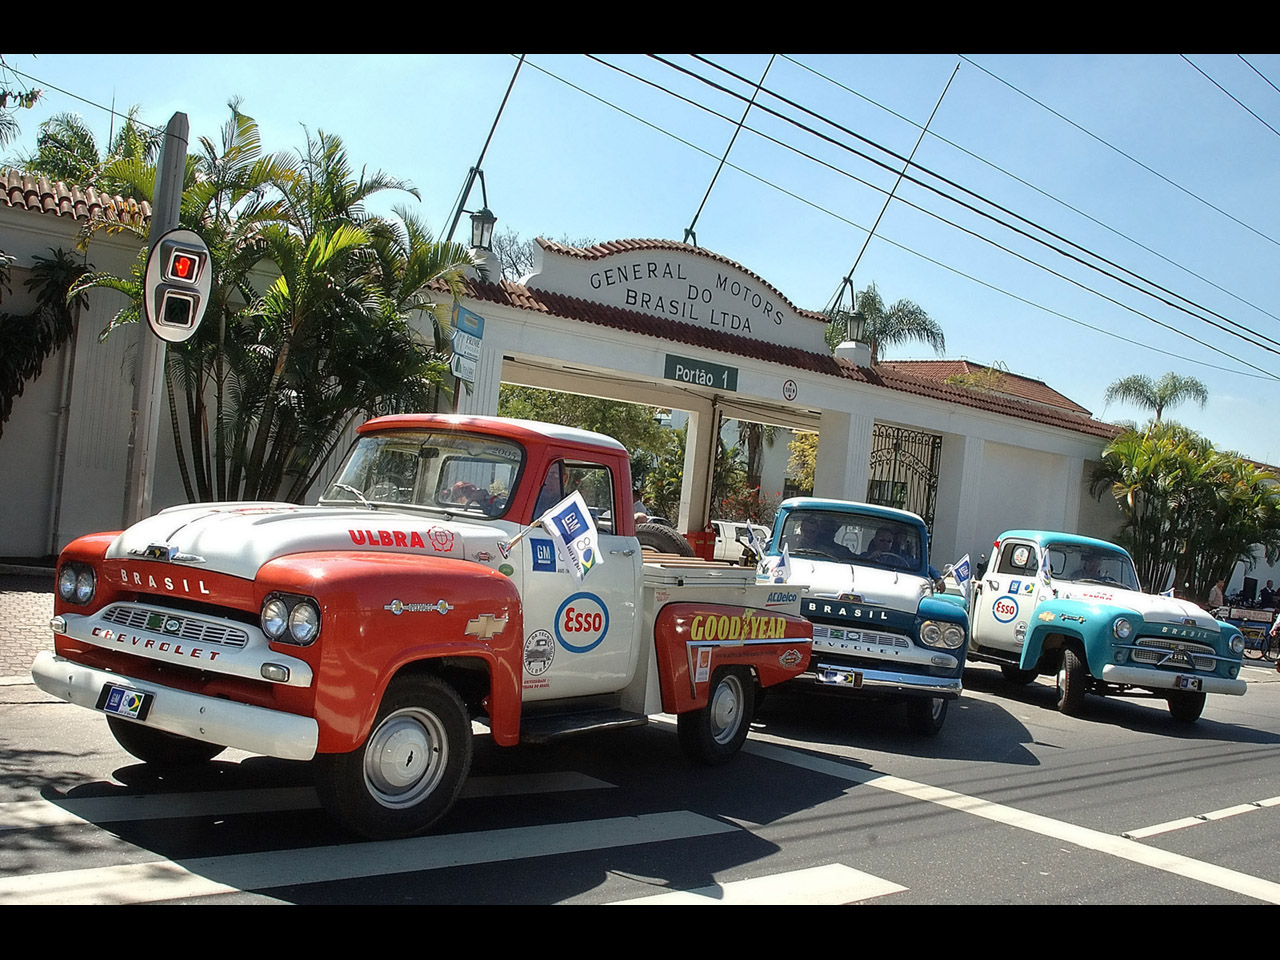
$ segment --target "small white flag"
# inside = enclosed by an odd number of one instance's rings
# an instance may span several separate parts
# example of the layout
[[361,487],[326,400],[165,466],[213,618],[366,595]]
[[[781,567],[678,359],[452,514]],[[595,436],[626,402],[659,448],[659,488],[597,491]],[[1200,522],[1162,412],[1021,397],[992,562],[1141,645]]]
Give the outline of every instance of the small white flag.
[[783,545],[782,554],[780,559],[773,567],[770,576],[771,583],[785,583],[789,581],[791,570],[789,556],[789,545]]
[[543,526],[551,536],[562,554],[567,557],[570,572],[580,581],[596,566],[603,562],[598,543],[597,531],[588,508],[580,492],[575,492],[551,508],[535,521]]
[[1171,587],[1167,590],[1162,592],[1160,595],[1166,597],[1175,597],[1175,587]]
[[971,577],[971,571],[970,558],[967,553],[958,561],[953,565],[952,574],[966,599],[969,599],[969,593]]

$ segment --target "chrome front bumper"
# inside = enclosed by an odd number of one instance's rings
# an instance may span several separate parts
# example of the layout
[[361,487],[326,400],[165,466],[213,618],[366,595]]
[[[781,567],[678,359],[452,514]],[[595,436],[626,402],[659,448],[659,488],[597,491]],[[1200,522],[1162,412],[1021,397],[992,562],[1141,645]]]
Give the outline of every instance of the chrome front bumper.
[[[824,664],[819,661],[812,664],[810,669],[795,679],[792,683],[809,684],[826,690],[839,691],[844,690],[850,694],[889,695],[895,694],[952,699],[958,698],[962,692],[962,678],[932,677],[892,670],[870,669],[834,664]],[[852,683],[835,682],[822,679],[823,673],[829,670],[844,674],[862,673],[861,684],[855,687]]]
[[1173,671],[1123,665],[1108,664],[1103,666],[1101,680],[1107,683],[1132,685],[1154,690],[1176,690],[1175,681],[1178,676],[1194,677],[1200,679],[1202,692],[1237,696],[1245,694],[1248,684],[1242,679],[1228,679],[1212,676],[1207,676],[1191,670],[1181,674]]
[[293,760],[309,760],[315,755],[318,742],[318,723],[311,718],[197,694],[81,665],[44,650],[33,662],[31,673],[36,686],[50,695],[96,712],[101,691],[106,684],[155,695],[154,700],[144,725],[183,736],[263,755]]

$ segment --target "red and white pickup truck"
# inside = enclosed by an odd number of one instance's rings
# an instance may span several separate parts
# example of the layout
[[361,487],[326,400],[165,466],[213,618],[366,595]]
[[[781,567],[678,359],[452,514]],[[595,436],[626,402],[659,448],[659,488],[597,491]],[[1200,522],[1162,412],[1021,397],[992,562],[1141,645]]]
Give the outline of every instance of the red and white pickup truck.
[[[735,755],[746,737],[757,690],[797,676],[810,661],[811,625],[791,606],[768,605],[769,585],[754,583],[754,570],[644,553],[634,534],[628,452],[613,439],[572,428],[495,418],[405,414],[366,422],[340,474],[315,507],[281,503],[200,503],[168,509],[122,532],[87,535],[68,545],[59,560],[54,619],[55,652],[38,655],[31,672],[42,691],[105,714],[119,743],[140,760],[165,765],[204,762],[227,746],[276,757],[314,761],[317,790],[330,814],[365,837],[388,838],[418,833],[443,816],[458,796],[471,764],[473,718],[502,746],[603,726],[634,724],[662,711],[678,715],[679,742],[694,759],[717,764]],[[585,576],[533,521],[577,490],[595,520],[598,553]]]

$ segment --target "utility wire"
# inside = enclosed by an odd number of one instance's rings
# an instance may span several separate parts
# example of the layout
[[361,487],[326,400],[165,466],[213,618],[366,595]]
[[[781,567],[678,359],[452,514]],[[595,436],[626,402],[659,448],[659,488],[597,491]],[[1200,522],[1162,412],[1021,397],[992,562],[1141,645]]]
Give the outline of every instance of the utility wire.
[[1184,54],[1179,54],[1181,58],[1238,105],[1270,130],[1274,134],[1280,137],[1280,132],[1273,127],[1208,74]]
[[960,54],[961,58],[992,78],[1029,100],[1093,139],[1195,200],[1273,244],[1280,246],[1280,241],[1231,214],[1132,156],[1081,125],[1070,119],[964,55]]
[[[1223,332],[1280,356],[1280,351],[1272,349],[1164,297],[1158,295],[1050,243],[973,205],[915,177],[904,175],[909,181],[1003,227],[1140,293],[1197,319]],[[1110,260],[1083,247],[995,202],[983,197],[944,176],[917,164],[912,164],[919,170],[1067,245],[1156,289],[1217,317],[1231,326],[1280,347],[1280,342],[1270,338],[1129,270]],[[897,172],[886,163],[868,155],[854,147],[841,142],[762,104],[758,104],[757,108],[890,172]],[[899,154],[781,95],[766,89],[771,96],[897,159],[905,161]],[[742,98],[739,94],[710,79],[651,53],[649,57],[731,96]],[[696,58],[737,79],[743,80],[731,71],[694,54]],[[643,80],[674,96],[687,99],[648,80]],[[753,128],[748,128],[759,135],[766,136]],[[1053,273],[1045,265],[1035,264]],[[635,77],[620,68],[614,68]],[[1009,249],[995,243],[1001,249]]]
[[1260,71],[1249,61],[1242,54],[1237,54],[1237,57],[1243,61],[1247,65],[1262,79],[1269,85],[1278,92],[1280,92],[1280,88]]
[[[923,260],[1010,298],[1105,336],[1176,359],[1232,374],[1257,379],[1280,379],[1270,372],[1249,373],[1181,355],[1089,324],[978,278],[882,235],[882,241]],[[714,160],[713,153],[530,61],[530,66],[547,76],[655,131]],[[865,231],[866,227],[732,163],[725,163],[729,167],[756,181],[846,224]],[[860,183],[866,183],[850,173],[837,168],[801,151],[795,151],[808,159]],[[689,100],[694,105],[728,122],[733,122],[730,118]],[[756,131],[752,131],[783,146],[789,146]],[[1197,340],[1200,344],[1215,352],[1224,353]],[[605,66],[613,66],[599,60]],[[1146,319],[1154,319],[1138,313]]]
[[[934,138],[1080,216],[1115,236],[1119,237],[1237,301],[1280,323],[1279,316],[1226,288],[1110,225],[1005,168],[930,129],[927,134]],[[783,54],[783,58],[812,74],[916,128],[923,129],[919,123],[907,117],[826,75],[807,64]]]
[[[116,117],[127,120],[131,118],[126,114],[120,114],[113,108],[81,96],[58,86],[35,77],[11,66],[6,65],[9,70],[17,75],[79,101],[102,110]],[[164,133],[165,127],[161,126],[155,126],[133,118],[134,125],[145,127],[157,133]]]
[[744,109],[742,117],[739,121],[711,180],[695,215],[689,226],[684,232],[684,242],[688,242],[692,236],[694,246],[698,246],[695,231],[696,224],[732,148],[765,79],[776,58],[775,53],[770,59],[759,81],[756,85],[750,101]]

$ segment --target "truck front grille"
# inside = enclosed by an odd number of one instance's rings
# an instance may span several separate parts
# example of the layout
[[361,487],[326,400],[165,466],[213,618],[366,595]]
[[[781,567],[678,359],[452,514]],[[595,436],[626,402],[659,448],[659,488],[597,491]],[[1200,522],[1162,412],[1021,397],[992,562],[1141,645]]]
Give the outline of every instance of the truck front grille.
[[838,650],[844,642],[910,649],[912,643],[903,635],[870,630],[832,626],[814,623],[813,628],[814,643],[821,641],[820,645],[828,649]]
[[1211,672],[1216,668],[1217,659],[1214,649],[1207,645],[1146,637],[1140,637],[1135,640],[1131,655],[1133,662],[1184,670],[1190,668]]
[[115,604],[100,615],[106,621],[133,629],[147,630],[157,634],[171,636],[195,644],[216,644],[235,647],[244,647],[248,641],[248,633],[240,628],[217,622],[205,620],[189,615],[125,604]]

